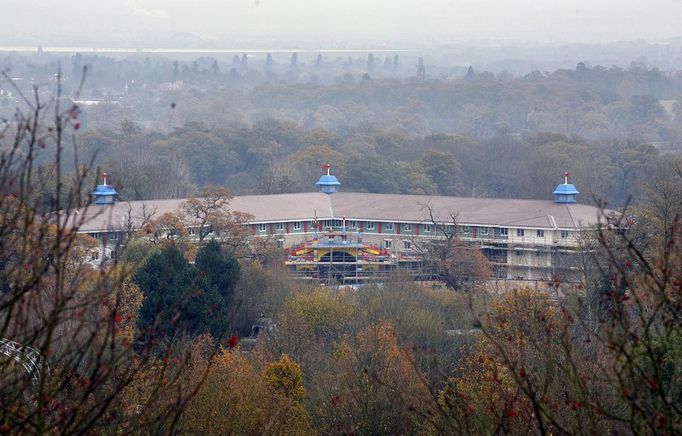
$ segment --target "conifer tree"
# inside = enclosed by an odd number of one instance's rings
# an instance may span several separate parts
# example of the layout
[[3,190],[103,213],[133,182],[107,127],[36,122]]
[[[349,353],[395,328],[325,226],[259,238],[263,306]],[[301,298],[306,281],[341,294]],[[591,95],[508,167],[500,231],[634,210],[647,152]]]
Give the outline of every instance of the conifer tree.
[[212,286],[217,290],[222,300],[222,305],[226,308],[232,297],[233,291],[240,275],[240,265],[234,256],[224,253],[219,243],[213,239],[201,248],[197,255],[195,266],[208,282]]
[[144,294],[144,301],[140,313],[138,325],[143,331],[154,326],[160,333],[171,336],[182,333],[197,334],[209,332],[218,337],[227,330],[227,325],[223,300],[217,289],[205,275],[198,275],[195,267],[189,264],[177,247],[169,246],[160,252],[151,256],[133,278]]

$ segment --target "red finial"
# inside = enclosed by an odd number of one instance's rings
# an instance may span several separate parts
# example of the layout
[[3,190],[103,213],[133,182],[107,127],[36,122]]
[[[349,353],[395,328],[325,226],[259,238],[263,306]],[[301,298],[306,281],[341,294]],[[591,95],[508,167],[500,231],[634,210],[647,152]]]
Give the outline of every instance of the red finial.
[[323,169],[325,169],[327,171],[327,175],[330,175],[330,171],[331,165],[327,163],[323,165]]
[[568,184],[568,178],[570,175],[569,171],[564,173],[565,180],[564,184]]
[[108,173],[104,172],[102,174],[103,181],[103,185],[107,186],[107,174]]

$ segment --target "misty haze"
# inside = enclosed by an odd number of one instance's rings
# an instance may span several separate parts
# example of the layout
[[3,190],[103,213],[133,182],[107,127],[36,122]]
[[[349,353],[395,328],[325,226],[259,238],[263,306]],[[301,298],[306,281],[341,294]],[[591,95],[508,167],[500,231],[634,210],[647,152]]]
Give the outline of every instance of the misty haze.
[[375,0],[209,0],[39,1],[0,0],[0,432],[88,434],[681,434],[682,426],[682,43],[681,0],[509,0]]

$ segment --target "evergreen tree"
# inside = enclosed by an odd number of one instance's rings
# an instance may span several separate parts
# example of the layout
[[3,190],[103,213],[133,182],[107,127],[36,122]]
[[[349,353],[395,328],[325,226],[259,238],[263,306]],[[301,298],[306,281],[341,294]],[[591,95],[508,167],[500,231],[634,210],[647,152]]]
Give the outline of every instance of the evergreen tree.
[[212,240],[201,248],[197,255],[195,265],[201,274],[219,293],[223,303],[223,307],[227,307],[232,297],[233,290],[240,276],[240,265],[234,256],[227,254],[223,252],[219,243]]
[[144,301],[139,315],[138,326],[144,330],[154,326],[155,332],[170,336],[183,332],[194,334],[210,332],[215,336],[219,336],[228,330],[223,301],[217,288],[203,275],[197,274],[196,268],[189,264],[180,251],[175,246],[169,246],[160,252],[151,256],[144,265],[135,275],[134,280],[144,294]]

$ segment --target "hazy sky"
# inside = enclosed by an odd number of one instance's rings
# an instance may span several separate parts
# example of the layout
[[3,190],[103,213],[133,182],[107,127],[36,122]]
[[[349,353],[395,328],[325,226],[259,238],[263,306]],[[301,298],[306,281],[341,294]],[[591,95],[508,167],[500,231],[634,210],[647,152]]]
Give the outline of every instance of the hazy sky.
[[[587,41],[591,42],[636,39],[663,39],[682,35],[682,0],[315,0],[0,0],[0,35],[14,35],[27,38],[43,38],[48,36],[79,37],[83,40],[139,40],[143,38],[166,38],[174,33],[188,32],[207,39],[228,40],[251,39],[297,41],[304,39],[374,43],[400,40],[505,39],[546,42],[551,41]],[[49,46],[50,40],[40,42]]]

